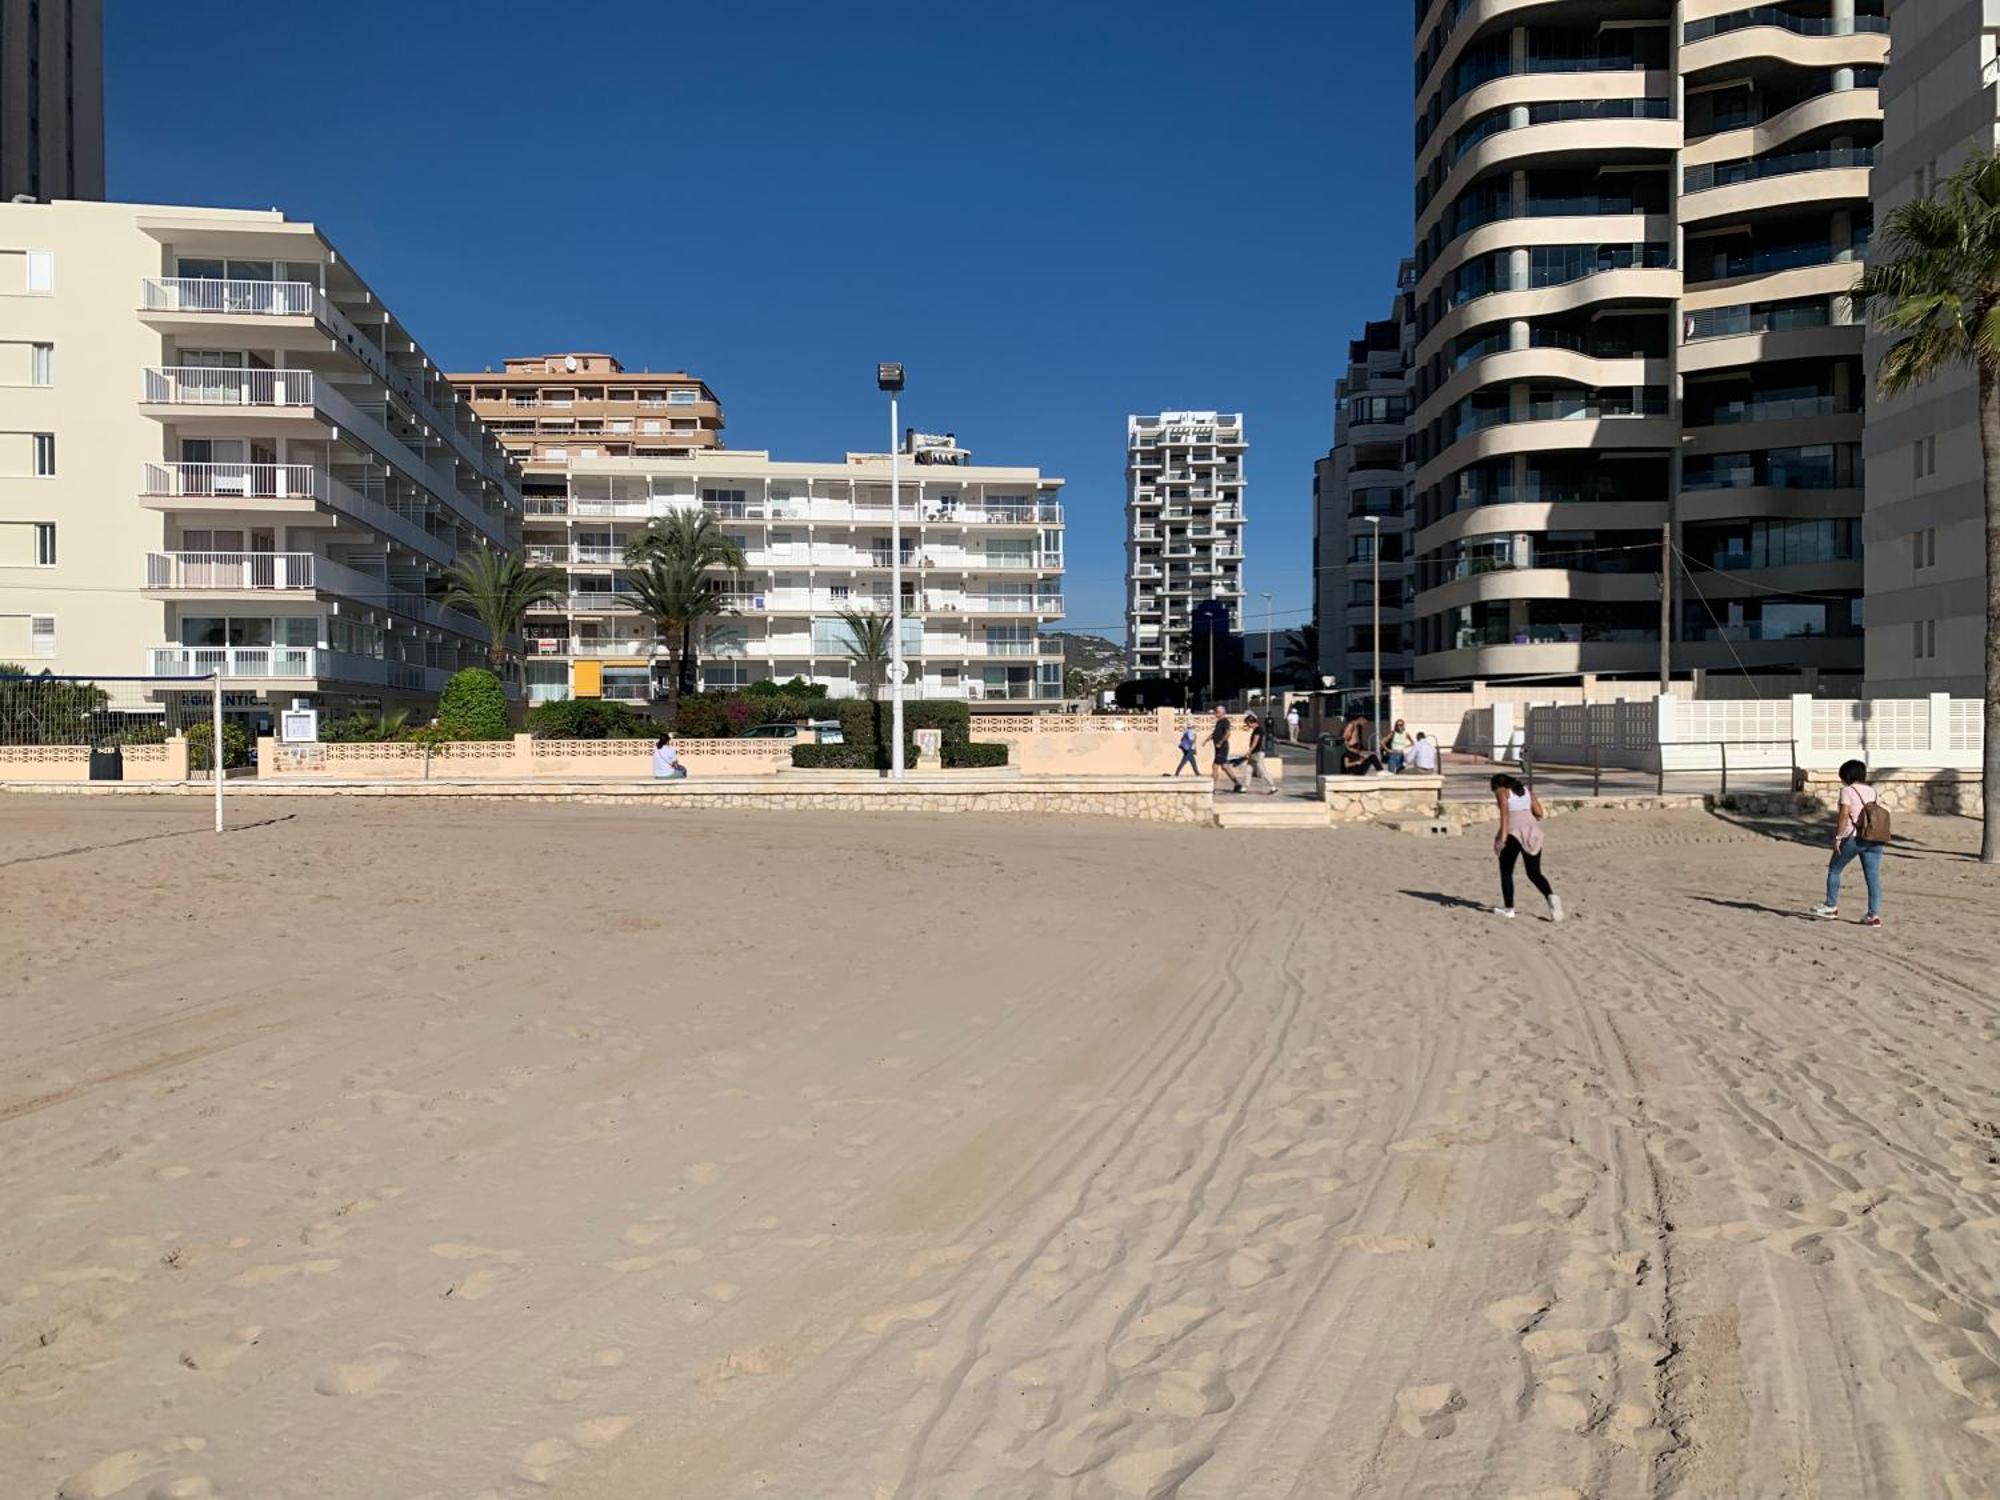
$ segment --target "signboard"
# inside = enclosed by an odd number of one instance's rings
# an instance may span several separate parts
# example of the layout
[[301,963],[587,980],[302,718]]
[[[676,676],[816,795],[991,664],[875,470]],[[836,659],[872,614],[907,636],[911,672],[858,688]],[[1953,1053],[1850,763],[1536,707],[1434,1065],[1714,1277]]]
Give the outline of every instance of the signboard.
[[316,708],[286,709],[280,713],[280,741],[285,744],[300,744],[317,743],[319,736],[319,716]]

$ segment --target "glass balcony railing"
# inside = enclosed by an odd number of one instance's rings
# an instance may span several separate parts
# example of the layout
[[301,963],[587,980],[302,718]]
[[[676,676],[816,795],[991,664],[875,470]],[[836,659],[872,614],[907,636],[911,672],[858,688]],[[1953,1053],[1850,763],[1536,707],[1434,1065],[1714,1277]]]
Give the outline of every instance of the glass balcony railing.
[[1688,168],[1683,175],[1683,191],[1693,193],[1724,186],[1807,172],[1873,167],[1878,153],[1871,147],[1822,150],[1718,163]]

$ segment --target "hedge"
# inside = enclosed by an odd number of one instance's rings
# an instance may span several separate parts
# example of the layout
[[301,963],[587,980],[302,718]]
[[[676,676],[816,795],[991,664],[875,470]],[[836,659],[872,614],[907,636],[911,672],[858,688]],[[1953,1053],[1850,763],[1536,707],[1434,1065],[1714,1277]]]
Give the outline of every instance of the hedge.
[[448,681],[439,700],[437,723],[445,738],[456,741],[500,740],[511,736],[505,691],[498,677],[486,668],[469,667],[459,670]]
[[[845,745],[799,745],[792,750],[793,766],[805,769],[872,769],[885,772],[890,766],[889,736],[893,710],[889,702],[843,701],[839,713]],[[914,733],[921,728],[941,730],[941,760],[947,769],[997,767],[1008,765],[1008,746],[970,742],[970,709],[965,703],[921,702],[905,704],[906,764],[915,766],[918,756]]]
[[[940,729],[944,746],[970,744],[970,708],[962,702],[919,701],[905,703],[904,717],[906,734],[921,729]],[[891,735],[893,708],[889,701],[848,700],[840,703],[839,718],[844,738],[850,744],[886,745]]]
[[1009,762],[1009,747],[1003,743],[976,742],[956,745],[947,742],[942,748],[942,758],[945,766],[950,769],[1005,767]]
[[796,744],[791,751],[793,767],[804,769],[878,770],[875,747],[866,746],[822,744]]
[[535,738],[569,740],[618,740],[653,737],[658,731],[652,720],[621,702],[584,698],[553,700],[536,705],[527,715],[526,728]]
[[676,734],[691,738],[727,738],[741,736],[748,729],[765,723],[827,718],[832,705],[823,695],[770,689],[743,692],[691,694],[680,697],[674,727]]
[[[189,725],[184,733],[188,743],[190,772],[208,772],[213,770],[211,751],[213,740],[213,723],[203,722]],[[244,725],[240,721],[226,720],[223,726],[223,757],[225,769],[240,767],[249,764],[249,738]]]

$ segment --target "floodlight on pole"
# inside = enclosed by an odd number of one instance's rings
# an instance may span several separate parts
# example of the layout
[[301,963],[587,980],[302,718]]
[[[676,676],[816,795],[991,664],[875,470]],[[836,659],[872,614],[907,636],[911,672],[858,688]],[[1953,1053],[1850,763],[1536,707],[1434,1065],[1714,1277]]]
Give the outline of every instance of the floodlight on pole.
[[891,683],[892,717],[891,779],[902,780],[906,775],[904,737],[904,679],[907,671],[903,654],[900,474],[900,427],[898,398],[905,385],[904,366],[899,363],[878,363],[878,388],[890,396],[892,627]]

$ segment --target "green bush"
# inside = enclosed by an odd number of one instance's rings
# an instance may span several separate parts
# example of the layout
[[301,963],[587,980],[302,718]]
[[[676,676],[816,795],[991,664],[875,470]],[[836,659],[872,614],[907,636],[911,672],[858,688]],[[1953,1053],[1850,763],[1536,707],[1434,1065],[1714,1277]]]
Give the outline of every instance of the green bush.
[[389,714],[363,711],[321,721],[319,739],[326,743],[377,743],[393,741],[405,736],[410,716],[408,709]]
[[727,738],[740,736],[745,730],[764,723],[828,718],[831,705],[823,695],[800,695],[772,690],[757,692],[747,688],[742,692],[685,695],[679,701],[674,727],[675,733],[690,738]]
[[[920,701],[905,704],[905,730],[908,735],[919,729],[940,729],[945,747],[970,743],[970,708],[962,702]],[[848,700],[839,705],[839,718],[844,737],[849,744],[886,745],[891,734],[894,707],[887,701]]]
[[618,740],[653,737],[658,732],[652,720],[623,703],[599,699],[581,698],[549,701],[539,704],[529,711],[526,721],[527,731],[537,738],[569,740]]
[[[188,726],[186,737],[188,742],[190,772],[209,772],[213,770],[212,750],[213,740],[213,727],[211,723],[204,722]],[[223,763],[225,768],[242,767],[250,762],[248,734],[240,721],[225,721],[223,728]]]
[[498,677],[487,669],[474,667],[460,670],[450,678],[440,698],[437,723],[447,739],[472,741],[505,739],[511,735],[504,689]]
[[1003,743],[981,743],[953,744],[948,742],[943,745],[941,753],[944,765],[947,769],[1005,767],[1008,763],[1008,746]]
[[865,770],[884,769],[876,764],[876,749],[870,746],[836,745],[811,743],[794,745],[792,749],[792,763],[795,768]]
[[742,696],[754,699],[786,698],[823,704],[828,700],[828,689],[824,684],[812,683],[801,677],[797,676],[782,684],[765,678],[751,683],[742,689]]

